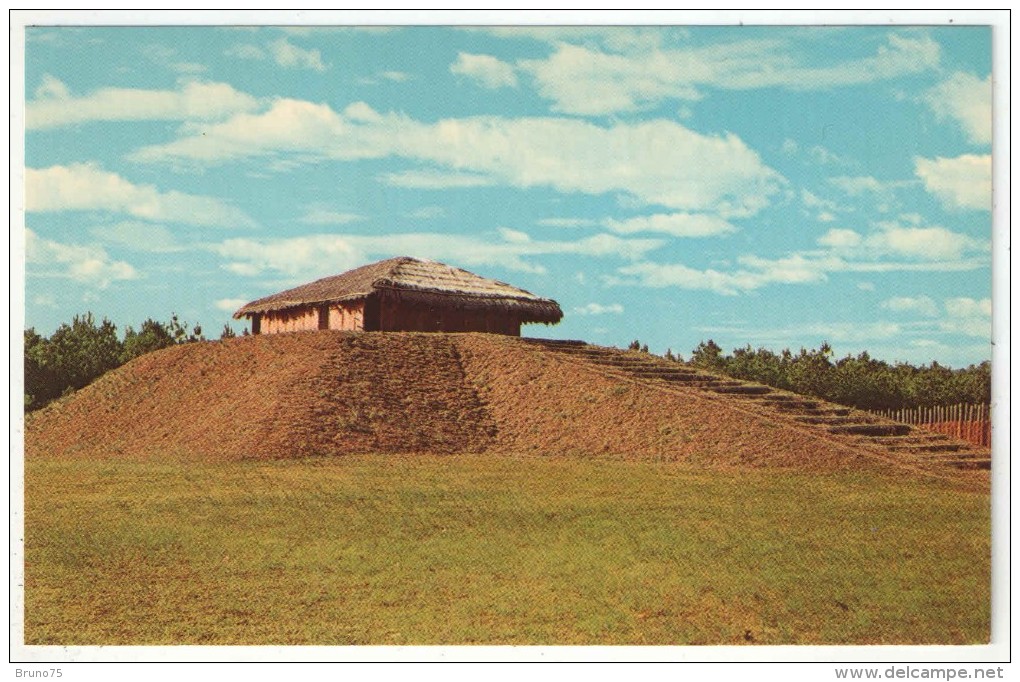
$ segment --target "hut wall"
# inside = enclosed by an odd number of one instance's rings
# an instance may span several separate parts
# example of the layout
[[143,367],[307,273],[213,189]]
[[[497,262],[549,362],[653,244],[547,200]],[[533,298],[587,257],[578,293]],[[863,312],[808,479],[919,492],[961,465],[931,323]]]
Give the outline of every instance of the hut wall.
[[328,328],[333,330],[354,331],[364,330],[364,300],[332,304],[329,309],[329,313]]
[[485,332],[516,336],[520,336],[520,321],[506,311],[488,308],[473,310],[465,310],[460,308],[407,302],[395,297],[387,296],[380,301],[380,313],[379,330],[385,331],[462,332]]
[[308,307],[288,310],[267,312],[262,316],[260,330],[262,334],[317,330],[319,326],[319,316],[317,307]]

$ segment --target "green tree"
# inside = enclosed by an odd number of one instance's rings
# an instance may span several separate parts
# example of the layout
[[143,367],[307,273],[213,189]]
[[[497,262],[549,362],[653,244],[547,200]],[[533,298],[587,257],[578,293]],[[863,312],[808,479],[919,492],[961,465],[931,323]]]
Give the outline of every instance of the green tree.
[[55,388],[59,387],[58,395],[68,391],[80,389],[107,371],[120,365],[123,346],[117,335],[116,326],[106,318],[98,325],[90,312],[81,316],[75,316],[71,324],[62,324],[45,343],[35,345],[35,358],[43,368],[54,376]]
[[122,362],[127,362],[144,354],[174,345],[176,341],[168,326],[149,318],[143,322],[138,333],[131,326],[126,329],[123,345]]
[[828,343],[824,342],[819,349],[808,351],[802,348],[799,354],[792,359],[789,375],[791,389],[799,393],[825,398],[832,394],[832,365],[830,361],[832,350]]
[[24,398],[26,410],[34,409],[59,396],[61,390],[56,387],[53,374],[43,365],[45,353],[44,348],[47,340],[36,332],[34,328],[30,328],[24,331]]
[[712,370],[723,371],[726,365],[722,349],[715,341],[710,339],[706,342],[701,342],[692,352],[690,363],[696,366]]

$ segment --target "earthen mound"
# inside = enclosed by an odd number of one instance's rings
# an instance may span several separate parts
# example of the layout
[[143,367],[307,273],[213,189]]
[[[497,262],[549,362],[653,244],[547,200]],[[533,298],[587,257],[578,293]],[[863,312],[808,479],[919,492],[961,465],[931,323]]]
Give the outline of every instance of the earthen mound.
[[72,395],[26,418],[26,456],[101,458],[116,456],[135,458],[175,457],[232,460],[344,455],[348,453],[497,452],[542,456],[565,454],[721,464],[835,467],[852,466],[867,458],[855,449],[807,428],[793,428],[741,407],[735,399],[691,390],[662,390],[584,365],[517,338],[480,334],[354,333],[326,331],[246,337],[174,347],[138,358]]

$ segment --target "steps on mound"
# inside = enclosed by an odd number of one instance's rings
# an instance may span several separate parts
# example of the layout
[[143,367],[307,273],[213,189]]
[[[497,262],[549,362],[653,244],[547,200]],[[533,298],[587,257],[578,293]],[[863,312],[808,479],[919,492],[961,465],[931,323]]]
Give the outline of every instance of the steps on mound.
[[884,451],[911,463],[938,468],[973,469],[991,469],[990,451],[973,448],[970,444],[882,418],[851,408],[749,382],[709,373],[696,368],[645,353],[590,345],[582,341],[566,340],[522,339],[526,343],[586,363],[656,385],[689,388],[726,396],[764,409],[781,419],[790,420],[806,428],[817,428],[829,436],[854,444]]

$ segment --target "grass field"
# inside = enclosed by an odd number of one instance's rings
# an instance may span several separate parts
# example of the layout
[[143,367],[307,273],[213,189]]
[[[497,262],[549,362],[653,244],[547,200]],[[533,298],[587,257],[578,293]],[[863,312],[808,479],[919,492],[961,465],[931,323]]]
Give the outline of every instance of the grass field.
[[912,478],[863,473],[812,474],[775,470],[698,470],[677,464],[475,456],[375,456],[276,462],[206,463],[29,460],[26,464],[26,643],[73,645],[128,644],[773,644],[982,643],[990,636],[990,520],[988,495]]

